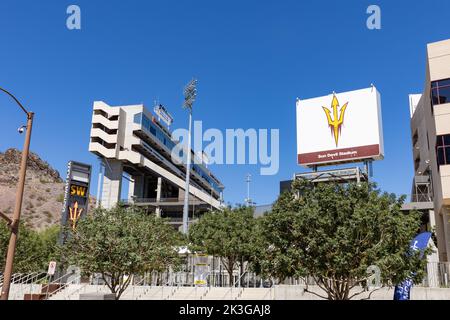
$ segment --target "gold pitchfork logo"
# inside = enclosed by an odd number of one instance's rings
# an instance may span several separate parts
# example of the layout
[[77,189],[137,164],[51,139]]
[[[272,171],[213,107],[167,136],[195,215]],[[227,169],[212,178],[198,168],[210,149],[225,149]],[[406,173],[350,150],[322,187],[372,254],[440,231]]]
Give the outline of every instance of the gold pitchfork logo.
[[72,224],[72,229],[74,230],[76,229],[76,225],[83,211],[83,209],[78,207],[78,202],[75,202],[73,206],[73,208],[69,208],[69,219],[71,220]]
[[[342,106],[339,111],[340,104],[335,94],[333,97],[331,108],[331,112],[327,107],[322,107],[326,115],[328,123],[335,141],[336,147],[338,147],[339,137],[341,133],[341,129],[344,122],[344,116],[348,105],[348,101],[344,106]],[[332,113],[334,118],[332,118]]]

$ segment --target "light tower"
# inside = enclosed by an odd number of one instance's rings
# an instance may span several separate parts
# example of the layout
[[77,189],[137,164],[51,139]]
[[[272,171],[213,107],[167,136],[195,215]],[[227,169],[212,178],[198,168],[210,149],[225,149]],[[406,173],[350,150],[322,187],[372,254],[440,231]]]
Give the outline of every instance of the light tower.
[[251,178],[251,174],[247,174],[246,178],[247,188],[247,198],[245,200],[245,204],[246,202],[247,206],[251,206],[255,204],[250,197],[250,188]]
[[191,139],[192,117],[192,107],[196,97],[197,91],[196,87],[197,83],[197,79],[192,79],[185,88],[184,91],[185,100],[184,101],[183,108],[188,109],[189,113],[189,120],[188,141],[187,152],[186,175],[185,192],[183,214],[183,233],[187,235],[188,229],[188,223],[189,201],[189,191],[190,177],[191,155]]

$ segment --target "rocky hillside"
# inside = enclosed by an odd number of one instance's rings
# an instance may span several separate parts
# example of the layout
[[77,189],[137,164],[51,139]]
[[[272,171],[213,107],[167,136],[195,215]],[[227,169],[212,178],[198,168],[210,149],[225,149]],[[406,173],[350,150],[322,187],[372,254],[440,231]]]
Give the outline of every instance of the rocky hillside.
[[[24,197],[22,209],[22,221],[33,229],[40,230],[55,224],[59,224],[61,213],[64,194],[64,183],[59,173],[55,170],[46,162],[41,159],[38,155],[31,153],[29,157]],[[21,151],[14,149],[10,149],[3,153],[0,152],[0,211],[11,216],[14,208],[15,196],[21,157]]]

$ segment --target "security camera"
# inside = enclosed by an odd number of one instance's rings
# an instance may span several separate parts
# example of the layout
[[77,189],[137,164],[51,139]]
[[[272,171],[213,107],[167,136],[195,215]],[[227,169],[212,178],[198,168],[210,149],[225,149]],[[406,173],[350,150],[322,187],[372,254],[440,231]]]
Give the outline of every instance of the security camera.
[[19,135],[20,134],[22,134],[25,130],[25,126],[22,126],[18,128]]

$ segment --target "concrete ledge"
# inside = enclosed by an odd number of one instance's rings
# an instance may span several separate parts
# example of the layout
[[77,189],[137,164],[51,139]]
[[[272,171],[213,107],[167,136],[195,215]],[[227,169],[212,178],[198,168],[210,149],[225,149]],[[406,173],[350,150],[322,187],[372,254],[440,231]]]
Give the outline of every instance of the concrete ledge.
[[92,293],[83,293],[85,294],[80,294],[79,299],[80,300],[115,300],[115,294],[110,294]]

